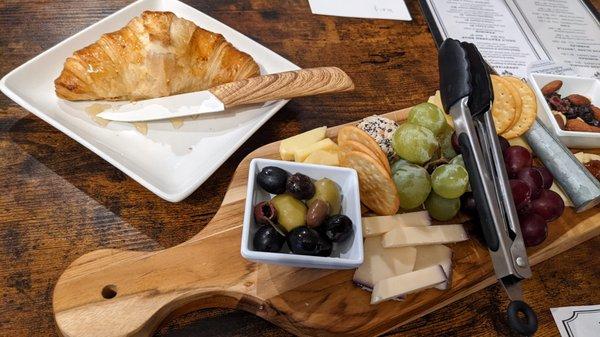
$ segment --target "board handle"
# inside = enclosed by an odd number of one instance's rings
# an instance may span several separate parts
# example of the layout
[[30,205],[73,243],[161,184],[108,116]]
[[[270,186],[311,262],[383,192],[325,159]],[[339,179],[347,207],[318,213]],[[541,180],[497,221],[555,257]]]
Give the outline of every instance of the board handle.
[[226,108],[247,104],[267,102],[272,100],[285,99],[329,93],[350,91],[354,89],[354,85],[350,77],[343,71],[336,67],[318,67],[272,74],[250,78],[221,85],[209,89],[209,91],[222,101]]
[[240,229],[228,231],[220,235],[200,240],[193,239],[180,245],[160,251],[148,252],[102,249],[84,255],[73,262],[60,277],[53,292],[53,307],[57,327],[61,335],[67,337],[90,337],[94,336],[113,337],[151,336],[155,330],[170,314],[188,306],[195,306],[191,309],[206,307],[234,307],[242,300],[253,303],[260,303],[251,293],[256,281],[255,265],[241,258],[239,251],[231,248],[240,241]]

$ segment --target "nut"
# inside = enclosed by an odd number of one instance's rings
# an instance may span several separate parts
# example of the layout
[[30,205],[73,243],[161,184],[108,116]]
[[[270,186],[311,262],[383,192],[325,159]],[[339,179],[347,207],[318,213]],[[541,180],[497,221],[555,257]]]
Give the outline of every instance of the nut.
[[561,80],[555,80],[546,84],[541,90],[543,95],[546,96],[550,95],[553,93],[554,93],[559,90],[562,86],[562,84],[563,84]]
[[595,119],[600,121],[600,108],[596,106],[592,105],[591,106],[591,110],[593,114]]
[[591,104],[591,102],[587,97],[577,94],[572,94],[568,96],[565,98],[571,102],[571,104],[578,106],[586,106]]
[[312,203],[307,212],[306,218],[306,222],[307,226],[312,228],[320,226],[327,217],[329,213],[330,208],[328,202],[318,199]]
[[596,179],[600,180],[600,161],[598,160],[593,160],[584,164],[584,165]]
[[569,131],[574,131],[593,132],[600,132],[600,127],[596,127],[588,124],[580,118],[574,118],[576,119],[571,119],[567,120],[565,129]]
[[567,121],[566,117],[562,113],[558,112],[554,112],[554,117],[560,129],[563,130],[565,129],[565,125]]

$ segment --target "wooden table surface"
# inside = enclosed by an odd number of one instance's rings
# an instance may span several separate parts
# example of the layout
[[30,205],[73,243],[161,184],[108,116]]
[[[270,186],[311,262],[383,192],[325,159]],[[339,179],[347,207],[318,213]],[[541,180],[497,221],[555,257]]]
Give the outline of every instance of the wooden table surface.
[[[334,125],[413,105],[425,100],[438,88],[437,55],[434,43],[416,1],[407,1],[413,18],[411,22],[341,18],[312,15],[306,0],[272,1],[268,0],[184,1],[247,35],[302,67],[333,65],[346,70],[357,84],[355,92],[339,95],[297,99],[290,102],[252,137],[200,188],[184,201],[174,204],[162,200],[87,149],[23,109],[1,94],[0,96],[0,336],[56,336],[51,304],[53,286],[64,269],[77,257],[92,250],[109,247],[145,250],[156,250],[183,242],[201,230],[216,212],[237,164],[252,150],[266,144],[321,125]],[[73,1],[3,0],[0,6],[0,76],[71,35],[126,5],[128,1],[116,0]],[[559,335],[548,309],[559,306],[600,304],[600,261],[595,257],[600,241],[598,237],[534,267],[534,277],[524,283],[525,297],[538,313],[540,323],[539,336]],[[501,287],[495,285],[389,333],[400,336],[508,336],[502,315],[508,301]],[[283,336],[288,333],[269,323],[242,311],[209,309],[190,313],[167,323],[157,332],[157,336]],[[596,8],[600,8],[600,0],[592,0]]]

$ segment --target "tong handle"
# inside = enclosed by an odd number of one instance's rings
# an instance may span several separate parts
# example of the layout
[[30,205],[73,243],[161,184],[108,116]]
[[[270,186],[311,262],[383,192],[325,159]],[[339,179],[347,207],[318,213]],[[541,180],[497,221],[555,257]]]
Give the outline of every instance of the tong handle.
[[469,179],[474,198],[478,209],[478,214],[480,221],[480,226],[482,230],[484,238],[489,249],[493,251],[497,251],[499,246],[499,239],[496,231],[492,214],[487,200],[481,175],[478,168],[474,154],[474,150],[466,133],[462,133],[458,135],[458,141],[462,156],[469,173]]
[[[524,302],[520,300],[515,300],[510,302],[507,310],[507,314],[508,324],[511,329],[524,336],[532,336],[538,328],[538,323],[537,316],[533,310],[529,305]],[[520,317],[519,313],[523,316],[524,317]]]

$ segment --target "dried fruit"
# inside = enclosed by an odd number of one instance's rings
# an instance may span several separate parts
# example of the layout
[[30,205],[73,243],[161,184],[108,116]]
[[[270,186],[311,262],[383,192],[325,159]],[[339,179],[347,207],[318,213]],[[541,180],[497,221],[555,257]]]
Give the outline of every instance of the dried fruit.
[[588,124],[583,120],[580,118],[574,118],[576,119],[571,119],[567,120],[566,127],[565,129],[569,131],[574,131],[593,132],[600,132],[600,127],[593,126]]
[[554,118],[555,118],[559,128],[564,131],[567,120],[564,114],[560,113],[561,112],[557,112],[555,113],[554,114]]
[[563,84],[561,80],[554,80],[545,85],[541,90],[543,95],[546,96],[550,95],[554,93],[559,90],[562,86],[562,84]]
[[566,99],[572,104],[578,106],[587,106],[591,104],[591,102],[587,97],[577,94],[572,94],[566,97]]

